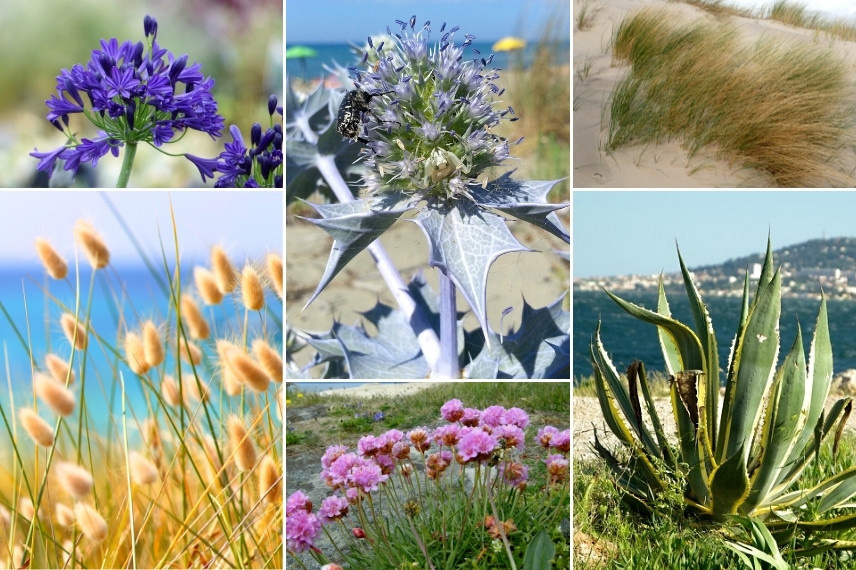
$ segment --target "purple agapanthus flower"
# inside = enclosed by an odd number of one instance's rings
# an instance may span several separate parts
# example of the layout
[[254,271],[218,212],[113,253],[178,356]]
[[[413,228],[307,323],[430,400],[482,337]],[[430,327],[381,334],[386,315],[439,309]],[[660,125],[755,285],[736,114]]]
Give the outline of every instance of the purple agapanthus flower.
[[225,149],[217,158],[208,159],[189,154],[184,155],[198,168],[204,183],[207,178],[214,178],[214,172],[222,173],[215,183],[216,188],[235,187],[259,187],[282,188],[283,182],[282,124],[274,123],[275,112],[282,116],[283,112],[282,107],[277,107],[277,97],[273,95],[268,99],[268,111],[271,118],[271,125],[263,134],[261,123],[253,123],[250,134],[250,146],[247,147],[243,137],[237,126],[232,125],[229,130],[234,141],[225,144]]
[[[75,174],[82,162],[91,162],[93,166],[108,152],[118,157],[120,147],[145,142],[158,147],[189,129],[205,132],[213,137],[221,136],[224,122],[212,93],[214,79],[203,77],[199,63],[188,64],[188,55],[177,57],[156,43],[157,21],[147,15],[143,22],[146,43],[126,41],[120,44],[116,38],[100,41],[100,49],[93,50],[91,58],[85,65],[76,64],[69,69],[62,69],[56,80],[57,95],[52,95],[46,102],[49,112],[46,118],[69,138],[62,147],[49,152],[35,151],[29,154],[40,161],[37,168],[50,176],[58,159],[64,161],[63,168]],[[100,130],[94,140],[78,139],[69,127],[69,115],[81,113]],[[89,104],[88,109],[81,94],[85,94]]]

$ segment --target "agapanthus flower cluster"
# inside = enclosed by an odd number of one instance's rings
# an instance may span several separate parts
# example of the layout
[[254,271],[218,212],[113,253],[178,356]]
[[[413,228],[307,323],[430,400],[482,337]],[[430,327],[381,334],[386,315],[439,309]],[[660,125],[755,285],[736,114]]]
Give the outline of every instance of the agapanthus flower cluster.
[[[120,147],[144,142],[159,147],[190,129],[207,133],[213,137],[220,137],[225,120],[218,113],[217,103],[211,93],[215,80],[202,75],[200,63],[188,63],[188,55],[176,56],[157,44],[157,21],[148,15],[144,20],[144,32],[147,43],[126,41],[120,45],[117,39],[101,40],[101,49],[93,50],[90,61],[86,65],[76,64],[70,69],[62,69],[56,81],[57,94],[45,101],[50,111],[46,117],[55,127],[66,135],[68,140],[63,146],[48,152],[32,151],[31,156],[40,159],[37,169],[52,174],[57,158],[64,161],[63,169],[75,174],[83,161],[94,165],[108,152],[118,157]],[[93,138],[77,138],[69,126],[69,115],[81,113],[99,129]]]
[[282,146],[283,140],[282,123],[275,123],[275,114],[283,115],[283,108],[277,105],[277,98],[272,94],[268,101],[268,112],[270,116],[270,125],[263,134],[261,123],[254,123],[250,131],[250,146],[247,147],[240,131],[236,125],[229,126],[233,141],[225,144],[225,150],[213,159],[201,158],[188,153],[184,156],[198,167],[203,182],[208,178],[214,178],[215,171],[221,173],[215,183],[215,188],[235,187],[256,188],[260,187],[273,188],[283,188],[283,157]]
[[470,195],[466,187],[487,184],[485,169],[499,165],[509,156],[509,142],[491,131],[505,115],[514,114],[511,107],[495,111],[493,97],[502,95],[503,90],[494,83],[499,78],[498,69],[491,67],[492,55],[486,59],[476,52],[473,59],[465,59],[464,49],[472,44],[474,36],[467,34],[459,46],[453,38],[460,28],[454,27],[447,31],[445,22],[440,28],[441,38],[429,47],[430,21],[417,29],[414,15],[407,22],[399,21],[400,33],[393,34],[387,27],[388,39],[376,43],[369,37],[363,60],[366,70],[353,69],[355,88],[369,95],[369,112],[362,113],[362,123],[358,137],[369,141],[363,155],[369,171],[365,176],[365,185],[371,193],[399,191],[420,198],[433,198],[443,201]]

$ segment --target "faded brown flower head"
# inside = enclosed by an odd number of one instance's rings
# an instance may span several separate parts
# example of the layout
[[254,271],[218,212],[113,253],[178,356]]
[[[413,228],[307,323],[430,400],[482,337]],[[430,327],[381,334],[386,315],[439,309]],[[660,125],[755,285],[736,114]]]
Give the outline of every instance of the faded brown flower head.
[[82,467],[72,463],[65,462],[61,462],[55,467],[57,477],[59,482],[65,491],[75,499],[79,500],[83,499],[91,492],[93,484],[93,477],[87,470]]
[[128,457],[130,468],[130,474],[134,483],[141,486],[155,483],[158,478],[158,472],[156,466],[150,461],[136,451],[131,451]]
[[262,309],[264,305],[264,289],[258,272],[250,265],[246,265],[243,269],[241,277],[241,286],[242,300],[244,305],[247,309],[256,311]]
[[130,369],[136,374],[141,375],[146,373],[150,367],[145,354],[145,349],[143,341],[139,334],[133,332],[129,332],[125,334],[124,346],[127,363]]
[[256,450],[253,442],[242,420],[234,415],[230,415],[227,421],[227,429],[231,448],[233,452],[235,464],[242,471],[250,471],[256,463]]
[[47,240],[40,238],[36,238],[35,245],[37,254],[49,275],[54,279],[60,280],[66,277],[68,271],[68,267],[65,261],[56,251]]
[[191,337],[195,339],[207,339],[210,334],[210,329],[195,300],[190,296],[182,293],[180,302],[181,310],[181,314],[184,324],[186,324]]
[[67,339],[79,350],[85,349],[87,344],[87,331],[83,324],[77,320],[74,316],[69,313],[63,313],[60,320],[60,324]]
[[43,447],[49,447],[53,444],[54,438],[53,431],[49,424],[44,420],[35,412],[28,408],[21,408],[19,411],[19,419],[22,426],[33,441],[37,444]]
[[266,371],[249,356],[239,349],[229,351],[227,358],[228,365],[242,383],[248,386],[256,392],[262,392],[266,390],[270,383],[270,379]]
[[148,320],[143,324],[142,331],[142,338],[144,353],[144,359],[149,367],[155,367],[161,364],[165,358],[163,345],[160,335],[156,326],[152,320]]
[[267,272],[271,280],[275,293],[282,299],[283,297],[283,262],[281,256],[275,253],[269,253],[265,258]]
[[221,246],[213,246],[211,254],[212,269],[217,283],[218,288],[222,294],[232,293],[237,285],[236,270]]
[[68,416],[72,414],[76,406],[76,399],[73,393],[62,384],[46,374],[35,372],[33,379],[33,384],[34,390],[39,399],[49,406],[54,413],[64,416]]
[[74,384],[76,377],[74,371],[71,369],[66,361],[55,354],[51,353],[47,353],[45,356],[45,365],[53,378],[64,385],[68,382],[68,385]]
[[270,378],[272,380],[279,383],[283,383],[283,362],[279,352],[273,349],[264,339],[258,338],[253,341],[252,346],[253,353],[258,361]]
[[205,303],[209,305],[216,305],[223,301],[223,294],[219,288],[217,279],[212,271],[200,266],[194,267],[194,278],[197,290]]
[[82,220],[78,220],[75,225],[73,231],[75,239],[82,248],[91,266],[95,269],[99,269],[108,265],[110,256],[109,251],[100,235],[96,231],[88,222]]
[[265,455],[260,464],[258,473],[260,497],[272,504],[276,504],[280,503],[282,498],[281,479],[279,469],[273,458],[269,455]]
[[74,507],[74,511],[78,526],[83,534],[90,540],[97,543],[102,541],[107,537],[108,529],[105,519],[93,507],[85,503],[77,502]]

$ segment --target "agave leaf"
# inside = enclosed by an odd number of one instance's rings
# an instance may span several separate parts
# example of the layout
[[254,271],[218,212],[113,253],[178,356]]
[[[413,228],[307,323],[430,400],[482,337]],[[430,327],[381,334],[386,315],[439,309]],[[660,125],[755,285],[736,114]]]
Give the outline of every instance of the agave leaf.
[[657,326],[663,330],[677,349],[679,359],[678,370],[706,369],[704,357],[699,339],[691,329],[681,322],[626,301],[608,291],[605,291],[621,308],[636,318]]
[[[666,368],[669,375],[673,375],[678,371],[682,370],[680,359],[679,349],[675,342],[673,337],[668,334],[664,328],[657,327],[658,337],[664,359],[666,364]],[[671,317],[669,305],[666,297],[662,273],[659,278],[658,287],[658,303],[657,312],[666,317]]]
[[[687,295],[695,324],[696,334],[700,342],[705,358],[706,368],[703,369],[706,375],[704,388],[706,392],[705,399],[710,410],[718,410],[719,392],[719,362],[718,347],[712,321],[707,308],[703,302],[699,291],[678,249],[678,256]],[[710,439],[716,441],[717,427],[715,414],[709,414],[706,428]]]
[[711,473],[710,487],[712,504],[711,509],[714,517],[721,517],[727,514],[735,514],[749,493],[749,480],[747,475],[744,450],[738,449],[733,455],[729,457]]
[[[598,324],[591,350],[596,390],[604,418],[608,426],[618,439],[636,453],[640,454],[646,470],[645,478],[655,487],[662,488],[662,483],[656,475],[657,470],[651,464],[646,454],[659,456],[659,449],[643,422],[631,422],[634,431],[639,439],[634,438],[623,418],[633,418],[633,406],[616,370],[604,349],[600,337],[600,325]],[[644,447],[644,451],[639,447]]]
[[678,441],[681,452],[681,462],[688,466],[687,478],[692,494],[692,498],[701,505],[707,505],[710,495],[710,491],[704,463],[697,444],[695,424],[686,406],[680,396],[676,382],[672,382],[670,388],[671,401],[678,431]]
[[656,409],[653,397],[652,397],[644,363],[638,360],[638,376],[647,411],[656,437],[661,451],[661,455],[666,461],[670,468],[677,472],[679,469],[678,461],[674,454],[666,436],[660,419]]
[[[826,495],[842,483],[847,480],[856,476],[856,466],[837,473],[809,489],[799,489],[783,495],[776,501],[776,504],[769,507],[775,512],[787,510],[794,511],[801,508],[810,502]],[[782,519],[781,525],[773,522],[767,523],[771,526],[778,525],[778,526],[792,524],[795,522],[787,519]]]
[[616,476],[616,482],[620,488],[629,491],[621,498],[640,512],[647,513],[653,513],[653,503],[655,496],[650,486],[642,479],[634,474],[633,470],[621,462],[607,449],[601,444],[597,436],[596,428],[594,434],[595,439],[592,447],[607,464]]
[[743,526],[752,537],[754,545],[750,545],[735,541],[726,541],[726,546],[733,550],[747,565],[753,568],[764,568],[758,561],[762,561],[776,570],[788,570],[790,567],[781,554],[774,538],[770,532],[761,521],[751,518],[734,516],[733,518]]
[[801,557],[810,557],[831,550],[852,550],[856,549],[856,541],[850,540],[844,540],[821,538],[815,543],[807,547],[795,549],[793,552]]
[[760,467],[751,478],[752,488],[744,506],[745,511],[750,511],[766,499],[770,491],[781,478],[789,467],[784,462],[796,443],[795,434],[800,433],[805,417],[801,412],[806,379],[806,366],[801,331],[798,325],[795,341],[776,375],[767,408],[760,439],[763,453],[760,459]]
[[[726,383],[722,411],[730,409],[732,405],[732,400],[734,392],[735,372],[734,368],[737,361],[735,357],[739,339],[742,337],[749,315],[749,273],[747,269],[744,280],[744,285],[742,299],[742,307],[737,332],[731,344],[728,361],[728,369],[726,375]],[[720,415],[721,422],[724,418],[724,413]]]
[[820,500],[817,507],[817,512],[822,513],[834,508],[838,508],[851,499],[856,493],[856,473],[851,473],[851,477],[846,478]]
[[778,326],[781,310],[781,275],[777,270],[770,283],[760,288],[752,307],[745,329],[738,339],[733,366],[734,379],[727,387],[728,394],[722,412],[716,458],[721,462],[739,452],[743,454],[742,465],[747,465],[753,435],[761,415],[764,396],[774,376],[779,346]]

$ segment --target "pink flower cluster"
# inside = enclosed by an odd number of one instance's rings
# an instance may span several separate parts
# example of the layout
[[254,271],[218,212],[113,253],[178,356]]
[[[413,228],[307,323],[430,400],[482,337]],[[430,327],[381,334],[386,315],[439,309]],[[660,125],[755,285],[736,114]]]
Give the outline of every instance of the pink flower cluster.
[[286,500],[286,544],[289,551],[296,552],[302,552],[314,547],[314,541],[321,529],[321,520],[312,512],[312,503],[302,491],[297,491]]

